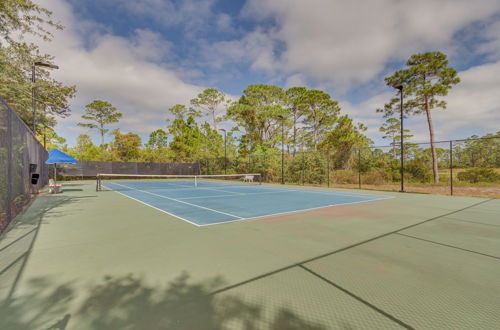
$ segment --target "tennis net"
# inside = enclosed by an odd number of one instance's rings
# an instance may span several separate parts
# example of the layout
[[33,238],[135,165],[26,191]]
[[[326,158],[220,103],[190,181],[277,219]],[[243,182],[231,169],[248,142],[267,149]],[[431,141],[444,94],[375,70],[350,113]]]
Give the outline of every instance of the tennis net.
[[107,174],[99,173],[96,177],[96,191],[109,190],[142,190],[165,189],[202,188],[206,188],[231,185],[260,185],[262,182],[260,173],[236,174],[210,175],[155,175],[133,174]]

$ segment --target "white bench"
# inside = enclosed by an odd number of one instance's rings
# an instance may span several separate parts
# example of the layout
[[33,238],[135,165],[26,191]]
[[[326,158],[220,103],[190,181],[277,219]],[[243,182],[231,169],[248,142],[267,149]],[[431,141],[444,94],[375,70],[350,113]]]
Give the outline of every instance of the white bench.
[[62,185],[60,184],[56,184],[56,183],[53,179],[49,179],[48,190],[49,188],[49,193],[56,194],[61,192],[62,190]]
[[244,182],[253,182],[254,180],[254,176],[252,175],[245,175],[243,179]]

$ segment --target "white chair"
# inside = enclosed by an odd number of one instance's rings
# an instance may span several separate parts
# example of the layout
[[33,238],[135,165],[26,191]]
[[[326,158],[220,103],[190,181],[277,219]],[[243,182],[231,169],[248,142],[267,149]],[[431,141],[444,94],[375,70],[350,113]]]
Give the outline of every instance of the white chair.
[[246,182],[253,182],[254,180],[254,176],[252,175],[245,175],[243,181]]
[[62,185],[60,184],[56,184],[56,183],[53,179],[49,179],[49,185],[48,183],[49,193],[50,193],[54,194],[59,193],[62,191]]

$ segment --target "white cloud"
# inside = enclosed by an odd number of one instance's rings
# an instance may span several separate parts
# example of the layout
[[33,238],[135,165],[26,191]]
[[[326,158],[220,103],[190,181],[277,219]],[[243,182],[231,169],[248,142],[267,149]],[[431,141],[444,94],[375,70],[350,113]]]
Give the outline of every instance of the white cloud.
[[216,21],[216,25],[217,27],[220,31],[229,32],[233,29],[232,22],[232,18],[228,14],[222,13],[218,15],[217,16]]
[[496,21],[489,26],[486,33],[485,32],[485,37],[488,41],[479,47],[479,50],[483,53],[489,55],[489,58],[497,59],[500,58],[500,21]]
[[343,113],[347,114],[357,122],[360,122],[366,125],[368,129],[365,133],[366,135],[375,140],[376,144],[380,144],[382,135],[379,131],[379,128],[384,121],[381,113],[376,113],[376,109],[381,107],[394,95],[387,92],[372,97],[358,104],[353,104],[346,100],[341,100],[339,103]]
[[163,37],[159,34],[150,30],[140,29],[135,31],[135,35],[132,40],[127,41],[133,45],[132,50],[136,56],[145,60],[156,62],[160,62],[164,57],[168,55],[172,56],[170,51],[173,46],[173,44],[167,40],[163,39]]
[[260,29],[257,29],[245,35],[242,39],[226,41],[221,41],[205,45],[201,53],[205,54],[205,58],[208,64],[213,67],[219,68],[229,64],[239,64],[245,61],[251,62],[251,69],[264,71],[270,73],[274,72],[278,67],[274,53],[275,41],[272,36]]
[[465,71],[458,73],[462,81],[450,92],[447,98],[448,102],[448,109],[441,111],[436,114],[436,119],[448,134],[456,136],[465,136],[464,132],[471,132],[492,133],[500,131],[500,94],[497,87],[500,86],[500,60],[499,62],[473,67]]
[[304,75],[300,74],[294,74],[288,77],[287,78],[285,84],[285,88],[289,88],[299,86],[306,86],[307,84]]
[[98,25],[88,21],[82,22],[75,17],[70,6],[62,0],[39,1],[42,6],[54,11],[54,15],[66,28],[55,33],[53,41],[49,43],[41,43],[42,50],[55,56],[55,61],[61,69],[53,72],[54,76],[63,83],[77,86],[77,97],[72,102],[72,117],[62,120],[57,129],[63,135],[68,134],[73,137],[75,130],[69,127],[74,125],[79,121],[85,105],[96,99],[102,99],[110,102],[124,114],[119,126],[125,131],[130,130],[139,133],[148,133],[166,124],[167,108],[177,103],[185,104],[200,91],[201,87],[183,82],[181,74],[168,68],[166,63],[157,62],[165,56],[169,57],[172,45],[158,34],[148,30],[136,30],[134,37],[129,40],[109,33]]
[[[482,0],[480,5],[473,1],[465,0],[431,0],[409,1],[379,0],[368,1],[362,0],[309,0],[249,0],[245,12],[246,17],[275,21],[277,30],[269,32],[268,36],[284,43],[284,51],[279,57],[274,59],[274,68],[279,68],[285,75],[299,73],[306,75],[314,80],[331,82],[336,88],[345,90],[355,85],[368,82],[383,71],[387,64],[393,60],[404,60],[413,53],[433,49],[442,50],[450,46],[456,33],[470,24],[479,20],[485,20],[500,12],[500,2],[496,0]],[[261,58],[255,58],[253,63],[259,63]]]

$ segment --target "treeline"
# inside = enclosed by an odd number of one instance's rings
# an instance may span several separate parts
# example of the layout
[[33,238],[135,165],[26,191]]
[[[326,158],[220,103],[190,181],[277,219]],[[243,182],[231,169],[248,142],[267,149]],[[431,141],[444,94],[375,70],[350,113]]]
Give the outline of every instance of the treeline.
[[[349,116],[342,114],[338,102],[332,99],[330,95],[322,91],[298,87],[285,90],[277,86],[267,85],[249,85],[238,100],[232,101],[223,93],[212,88],[207,89],[191,100],[189,106],[178,104],[168,109],[166,126],[150,133],[147,143],[143,143],[138,135],[133,133],[123,133],[118,130],[112,131],[113,141],[104,145],[104,135],[108,132],[107,125],[117,122],[122,115],[108,102],[97,100],[86,106],[86,113],[81,117],[87,121],[78,124],[97,130],[101,136],[101,145],[95,146],[87,134],[78,136],[76,147],[65,149],[79,160],[109,160],[158,162],[173,161],[191,161],[203,158],[222,157],[226,154],[228,158],[244,157],[250,154],[270,154],[281,148],[283,142],[287,153],[294,153],[300,150],[312,150],[316,151],[338,149],[345,150],[345,158],[351,157],[351,150],[373,143],[362,132],[367,129],[361,124],[355,124]],[[209,118],[210,122],[204,121],[203,118]]]

